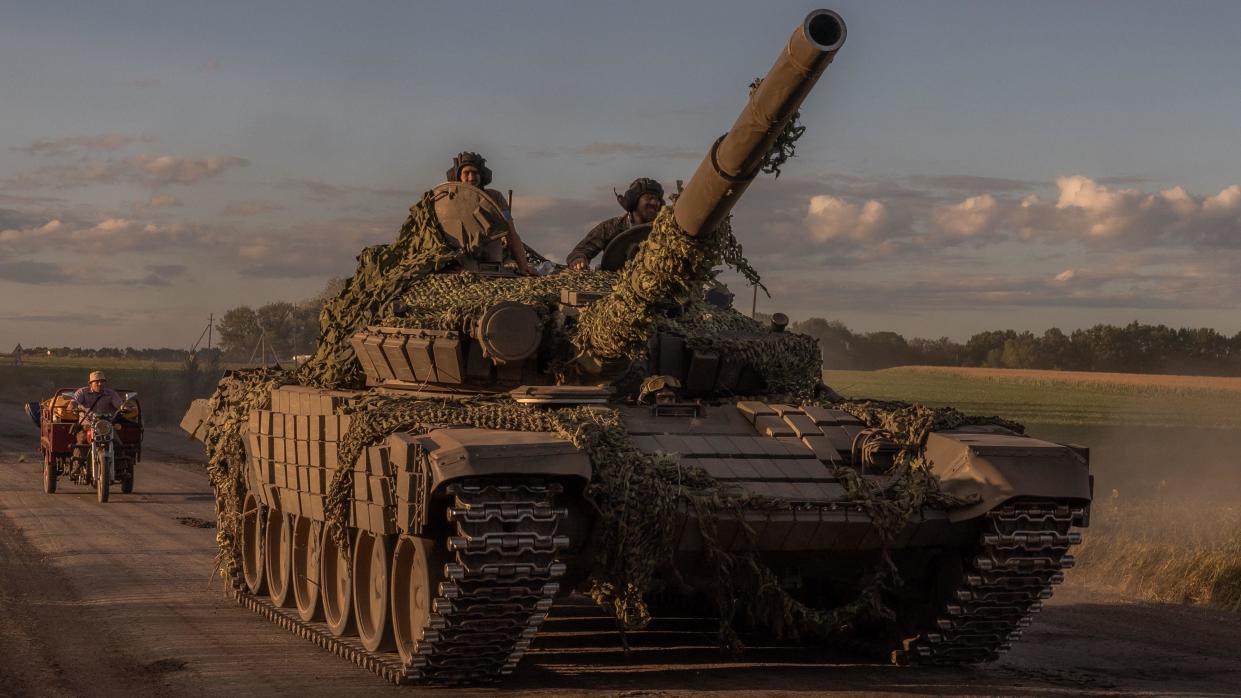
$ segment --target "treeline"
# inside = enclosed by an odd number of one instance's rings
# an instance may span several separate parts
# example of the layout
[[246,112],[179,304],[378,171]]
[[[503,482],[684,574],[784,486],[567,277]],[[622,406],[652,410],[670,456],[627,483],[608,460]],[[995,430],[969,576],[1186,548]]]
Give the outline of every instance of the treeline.
[[281,301],[266,304],[257,308],[241,306],[228,310],[216,325],[220,346],[226,359],[233,361],[245,361],[270,362],[273,357],[278,361],[287,361],[291,356],[314,353],[319,333],[319,316],[324,303],[339,293],[344,283],[344,279],[332,279],[317,296],[295,303]]
[[[22,347],[21,353],[24,357],[47,356],[66,358],[106,358],[164,362],[187,361],[188,351],[183,348],[150,348],[140,349],[132,347],[120,348],[114,347],[92,348],[66,347]],[[221,349],[198,349],[196,359],[201,364],[219,363],[222,355]]]
[[813,318],[791,324],[791,330],[814,336],[819,340],[826,368],[867,370],[914,364],[933,365],[1201,375],[1241,375],[1241,331],[1230,337],[1209,328],[1177,328],[1133,322],[1125,326],[1099,325],[1066,333],[1054,327],[1038,335],[1028,331],[1001,330],[976,333],[963,344],[945,337],[937,339],[906,338],[894,332],[855,333],[838,321]]

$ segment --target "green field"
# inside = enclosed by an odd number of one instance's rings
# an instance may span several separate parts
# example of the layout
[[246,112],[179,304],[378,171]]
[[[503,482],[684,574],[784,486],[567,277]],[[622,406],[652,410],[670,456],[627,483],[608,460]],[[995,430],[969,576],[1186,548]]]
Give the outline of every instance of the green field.
[[189,372],[183,362],[163,362],[117,359],[37,357],[25,359],[22,366],[18,367],[9,362],[0,365],[0,400],[12,403],[40,401],[51,396],[56,389],[64,387],[76,388],[86,385],[89,371],[102,370],[106,372],[110,388],[138,391],[146,423],[153,426],[177,424],[193,398],[209,395],[219,377],[219,372],[198,371]]
[[1001,415],[1024,423],[1034,436],[1089,446],[1096,489],[1091,522],[1082,544],[1073,550],[1079,565],[1069,573],[1070,580],[1155,601],[1200,604],[1241,611],[1241,511],[1235,493],[1241,490],[1241,394],[1234,379],[1203,380],[1129,375],[1087,376],[1066,373],[902,367],[877,371],[825,371],[825,382],[846,397],[896,400],[954,407],[971,414]]
[[1052,372],[1045,372],[1046,378],[1026,375],[970,375],[969,370],[928,370],[911,366],[874,371],[824,371],[824,381],[845,397],[906,401],[938,406],[952,406],[969,414],[998,415],[1031,424],[1092,427],[1125,426],[1178,426],[1241,429],[1241,391],[1203,387],[1142,384],[1139,376],[1116,382],[1057,379]]

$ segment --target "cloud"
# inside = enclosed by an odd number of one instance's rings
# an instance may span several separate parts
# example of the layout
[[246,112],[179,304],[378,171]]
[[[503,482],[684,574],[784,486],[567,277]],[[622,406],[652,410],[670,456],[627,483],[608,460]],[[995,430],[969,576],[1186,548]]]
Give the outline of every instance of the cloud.
[[610,142],[594,142],[570,149],[571,155],[604,157],[620,155],[643,158],[654,158],[700,160],[703,156],[703,151],[651,144]]
[[941,230],[958,236],[971,237],[988,230],[998,219],[999,207],[995,198],[988,194],[970,197],[958,204],[937,208],[934,212],[934,220]]
[[228,170],[249,165],[249,160],[235,156],[196,158],[184,158],[166,154],[147,154],[123,158],[43,168],[32,175],[20,175],[5,182],[5,188],[14,189],[20,186],[31,189],[53,186],[61,188],[132,183],[153,187],[172,185],[188,186],[218,175]]
[[823,242],[839,239],[863,241],[877,238],[882,234],[888,221],[887,208],[879,201],[869,200],[860,205],[851,203],[830,195],[818,195],[811,197],[804,222],[812,239]]
[[903,179],[914,187],[951,190],[972,191],[1011,192],[1031,189],[1036,183],[1026,180],[968,175],[939,175],[935,176],[911,176]]
[[252,199],[232,203],[224,207],[222,211],[225,215],[244,217],[258,216],[280,210],[285,208],[272,201],[264,199]]
[[187,185],[195,183],[203,179],[217,175],[230,168],[248,166],[249,160],[235,156],[228,156],[199,159],[178,158],[167,154],[138,156],[125,161],[130,165],[139,168],[147,178],[158,183]]
[[1012,216],[1013,226],[1024,239],[1054,236],[1079,240],[1098,246],[1185,246],[1204,249],[1241,247],[1241,186],[1233,184],[1212,196],[1196,197],[1178,185],[1154,194],[1130,188],[1113,188],[1085,176],[1075,175],[1056,178],[1058,196],[1054,202],[1033,195],[1023,198]]
[[32,261],[0,261],[0,281],[6,281],[25,284],[48,284],[61,282],[63,276],[63,269],[60,265],[52,263]]
[[395,197],[413,200],[418,197],[418,193],[411,190],[396,188],[374,188],[358,186],[336,185],[312,178],[285,179],[276,185],[288,189],[300,189],[306,198],[320,202],[331,201],[358,194],[385,197]]
[[73,254],[109,255],[156,251],[167,248],[187,249],[198,248],[209,248],[218,242],[218,232],[208,227],[194,226],[178,223],[166,224],[115,216],[80,217],[67,211],[63,216],[52,218],[40,217],[37,224],[28,222],[23,226],[0,229],[0,256],[31,255],[50,250],[63,254],[63,250],[73,250]]
[[69,154],[80,151],[113,151],[135,142],[135,137],[116,133],[105,133],[91,136],[75,136],[56,139],[45,139],[37,140],[26,146],[14,148],[18,151],[34,155],[56,156]]

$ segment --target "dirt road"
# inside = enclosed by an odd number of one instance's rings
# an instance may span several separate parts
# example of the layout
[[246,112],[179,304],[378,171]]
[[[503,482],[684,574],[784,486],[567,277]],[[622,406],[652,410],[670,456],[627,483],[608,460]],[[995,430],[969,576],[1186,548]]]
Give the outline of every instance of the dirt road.
[[[210,578],[214,548],[213,505],[195,444],[176,434],[150,433],[133,495],[114,494],[111,503],[99,506],[86,488],[65,482],[56,496],[42,493],[36,433],[15,404],[0,402],[0,694],[22,696],[421,695],[429,689],[395,687],[235,605]],[[1063,587],[1012,652],[996,664],[965,670],[902,669],[835,656],[774,648],[755,651],[742,662],[726,662],[708,649],[638,650],[626,659],[611,635],[559,639],[529,654],[503,693],[516,696],[568,696],[590,691],[622,696],[837,694],[841,695],[1241,695],[1241,616],[1188,607],[1138,603],[1074,586]],[[438,689],[441,695],[494,695],[496,690]]]

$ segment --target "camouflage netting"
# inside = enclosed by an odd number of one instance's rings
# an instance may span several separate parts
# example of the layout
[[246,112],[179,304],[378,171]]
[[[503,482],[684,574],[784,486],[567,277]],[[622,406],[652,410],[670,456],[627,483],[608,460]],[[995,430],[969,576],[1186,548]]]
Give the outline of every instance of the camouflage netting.
[[487,308],[500,301],[515,301],[530,305],[538,311],[542,319],[547,320],[560,302],[561,289],[567,288],[578,291],[603,293],[610,292],[617,276],[617,272],[566,269],[554,274],[543,276],[496,277],[467,272],[430,275],[401,297],[402,305],[376,323],[385,326],[408,327],[462,331],[472,326]]
[[706,284],[714,279],[712,271],[722,262],[722,248],[719,229],[693,238],[685,234],[676,223],[673,214],[674,207],[670,204],[661,210],[648,237],[641,243],[636,254],[620,272],[612,294],[591,305],[581,316],[575,343],[580,350],[603,359],[637,358],[645,352],[648,338],[653,335],[658,323],[672,308],[698,298]]
[[[783,129],[777,136],[771,148],[764,158],[759,169],[764,173],[773,174],[777,179],[781,173],[781,167],[791,158],[796,156],[796,143],[804,134],[806,129],[800,119],[800,110],[796,110],[785,124]],[[754,79],[749,87],[751,97],[755,93],[763,81],[762,77]]]
[[241,563],[238,550],[243,502],[246,489],[245,480],[246,453],[245,436],[249,410],[269,408],[271,389],[293,381],[293,373],[276,367],[228,371],[220,381],[208,404],[208,414],[202,428],[208,465],[207,471],[215,492],[217,505],[217,570],[227,579],[240,580]]
[[350,336],[389,313],[393,303],[414,288],[416,282],[455,262],[457,254],[445,243],[429,192],[414,205],[395,243],[368,247],[359,255],[357,271],[337,297],[325,304],[320,317],[321,330],[316,353],[298,372],[298,383],[328,388],[362,388],[365,379],[349,343]]

